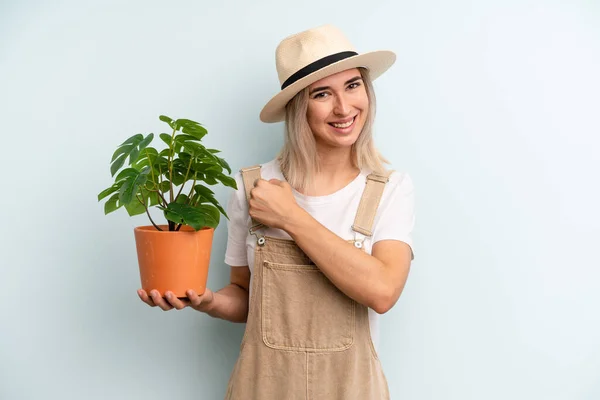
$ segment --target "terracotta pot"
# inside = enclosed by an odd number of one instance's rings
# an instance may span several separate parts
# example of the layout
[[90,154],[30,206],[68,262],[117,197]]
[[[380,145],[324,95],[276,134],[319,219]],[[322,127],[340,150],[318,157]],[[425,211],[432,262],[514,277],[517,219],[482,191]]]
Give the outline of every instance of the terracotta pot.
[[142,288],[147,292],[156,288],[163,297],[166,290],[171,291],[178,297],[186,297],[186,290],[191,289],[200,294],[204,293],[206,287],[214,229],[206,228],[196,231],[188,226],[182,226],[180,231],[168,231],[168,225],[159,225],[163,231],[159,231],[151,224],[150,226],[139,226],[134,229]]

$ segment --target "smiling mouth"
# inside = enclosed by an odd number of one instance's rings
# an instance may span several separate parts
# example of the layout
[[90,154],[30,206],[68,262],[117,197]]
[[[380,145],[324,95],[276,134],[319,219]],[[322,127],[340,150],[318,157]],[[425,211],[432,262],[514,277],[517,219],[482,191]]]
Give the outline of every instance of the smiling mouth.
[[356,116],[349,121],[345,123],[330,123],[328,124],[334,127],[334,128],[343,129],[350,127],[354,122],[356,118]]

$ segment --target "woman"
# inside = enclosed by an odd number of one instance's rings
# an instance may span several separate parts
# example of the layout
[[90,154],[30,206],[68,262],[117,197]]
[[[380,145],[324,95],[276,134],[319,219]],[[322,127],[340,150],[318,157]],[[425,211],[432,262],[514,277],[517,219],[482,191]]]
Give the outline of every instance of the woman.
[[377,355],[378,317],[393,307],[403,290],[413,257],[411,233],[414,225],[413,186],[409,174],[384,171],[384,160],[374,148],[371,130],[375,113],[375,99],[371,82],[394,63],[395,55],[387,50],[358,55],[341,31],[329,25],[302,32],[284,39],[277,48],[276,63],[282,90],[269,101],[260,114],[261,120],[269,123],[284,120],[286,133],[284,148],[276,159],[262,165],[242,169],[236,177],[239,190],[233,193],[228,204],[228,240],[225,261],[231,268],[231,284],[215,293],[208,290],[201,297],[189,290],[189,300],[182,301],[167,291],[165,300],[156,293],[139,292],[142,301],[165,310],[189,306],[218,318],[247,323],[240,354],[228,386],[226,399],[389,399],[387,383]]

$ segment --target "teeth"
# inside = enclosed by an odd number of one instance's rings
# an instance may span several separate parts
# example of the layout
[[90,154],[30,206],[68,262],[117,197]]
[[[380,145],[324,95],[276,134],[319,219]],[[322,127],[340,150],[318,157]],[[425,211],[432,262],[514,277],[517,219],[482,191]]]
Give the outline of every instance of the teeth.
[[352,120],[346,123],[342,124],[337,124],[333,123],[332,125],[337,128],[346,128],[350,126],[354,121],[354,119],[352,119]]

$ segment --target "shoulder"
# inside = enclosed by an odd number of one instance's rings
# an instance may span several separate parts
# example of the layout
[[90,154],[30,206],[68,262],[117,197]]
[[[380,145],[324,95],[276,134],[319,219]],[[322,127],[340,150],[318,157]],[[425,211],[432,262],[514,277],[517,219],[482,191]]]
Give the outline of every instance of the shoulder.
[[392,171],[389,177],[388,185],[391,187],[413,187],[413,182],[411,177],[409,173],[405,171]]
[[381,199],[381,204],[386,205],[392,203],[396,203],[401,199],[412,198],[414,194],[414,184],[411,175],[405,171],[392,171],[386,184]]
[[274,159],[263,163],[257,164],[244,166],[239,169],[233,176],[236,181],[239,193],[245,193],[243,181],[242,176],[242,170],[249,168],[256,167],[260,167],[260,174],[261,178],[266,180],[273,179],[284,179],[280,169],[278,159]]
[[404,191],[413,191],[414,187],[412,178],[408,172],[403,171],[390,170],[386,172],[389,173],[387,182],[385,186],[384,194],[394,192],[400,189]]
[[242,183],[241,172],[242,169],[258,166],[260,167],[260,174],[262,179],[283,179],[278,159],[274,159],[266,162],[242,167],[235,175],[235,178],[238,183]]

